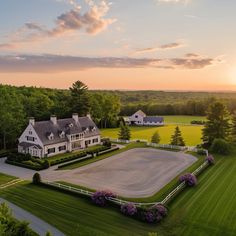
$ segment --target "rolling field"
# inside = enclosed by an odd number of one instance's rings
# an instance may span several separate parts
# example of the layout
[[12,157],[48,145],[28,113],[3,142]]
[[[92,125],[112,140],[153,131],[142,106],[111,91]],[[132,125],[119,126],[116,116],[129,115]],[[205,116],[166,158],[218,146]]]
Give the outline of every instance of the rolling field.
[[[162,127],[130,127],[131,133],[131,139],[145,139],[149,141],[150,141],[153,134],[157,129],[159,133],[161,138],[160,144],[168,144],[170,143],[171,135],[173,135],[176,125],[173,125],[169,124],[171,125],[166,125]],[[201,143],[202,130],[203,126],[202,126],[201,126],[179,125],[181,131],[184,139],[186,143],[186,145],[190,146],[194,146]],[[108,137],[112,138],[117,139],[118,137],[119,128],[113,128],[111,129],[102,129],[101,132],[103,137]]]
[[129,236],[134,235],[144,235],[148,236],[148,232],[157,232],[158,236],[180,235],[183,236],[207,236],[211,235],[218,236],[236,236],[236,180],[235,176],[236,170],[236,150],[229,157],[218,156],[216,165],[208,169],[200,175],[199,184],[194,188],[186,189],[175,198],[169,206],[170,214],[168,218],[160,225],[149,225],[121,215],[118,210],[110,208],[102,208],[92,205],[90,201],[86,198],[73,196],[53,190],[25,183],[3,190],[0,194],[3,197],[40,217],[51,224],[55,226],[69,236],[80,235],[118,235],[122,236],[125,235]]
[[163,116],[165,121],[167,124],[170,123],[188,124],[190,124],[192,120],[193,121],[206,121],[206,117],[202,116],[173,116],[169,115],[171,116]]
[[16,177],[8,175],[1,173],[0,174],[0,185],[6,184],[7,183],[15,179],[16,179]]

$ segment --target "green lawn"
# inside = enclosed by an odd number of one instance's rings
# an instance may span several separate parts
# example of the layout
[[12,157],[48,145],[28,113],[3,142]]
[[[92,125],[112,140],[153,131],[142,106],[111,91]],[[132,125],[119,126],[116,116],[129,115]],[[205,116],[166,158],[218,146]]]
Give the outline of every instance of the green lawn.
[[[161,142],[159,143],[166,144],[170,143],[171,136],[174,132],[176,125],[166,125],[162,127],[130,127],[131,133],[131,139],[145,139],[150,141],[153,134],[157,129],[159,133],[161,138]],[[202,126],[201,126],[179,125],[180,129],[182,132],[183,137],[186,143],[186,145],[193,146],[201,143],[202,130],[203,126]],[[119,128],[113,128],[111,129],[102,129],[101,132],[103,137],[118,138],[118,136]]]
[[183,222],[179,235],[190,236],[206,236],[210,235],[219,236],[225,235],[230,236],[236,236],[236,149],[232,155],[226,157],[218,156],[217,159],[217,163],[215,166],[211,167],[200,176],[198,186],[183,192],[171,203],[170,207],[172,214],[175,218],[177,217],[176,212],[179,212]]
[[175,123],[190,124],[192,120],[193,121],[206,121],[206,117],[202,116],[181,116],[175,115],[177,116],[163,116],[164,118],[165,123]]
[[29,211],[56,227],[68,236],[73,236],[77,235],[84,236],[121,235],[119,236],[142,235],[147,235],[148,232],[152,231],[156,231],[157,227],[156,225],[147,225],[131,218],[126,217],[120,214],[119,210],[111,207],[105,208],[98,207],[92,204],[90,200],[86,198],[68,195],[68,194],[30,184],[25,183],[4,190],[0,195],[8,200]]
[[190,188],[186,189],[175,198],[169,206],[170,214],[166,220],[160,225],[149,225],[121,215],[117,209],[110,208],[100,208],[91,204],[90,200],[82,197],[72,196],[58,191],[36,186],[26,183],[21,184],[3,190],[0,194],[3,197],[22,207],[45,220],[58,228],[68,236],[81,235],[91,236],[102,235],[128,235],[148,235],[148,232],[157,232],[157,236],[168,236],[173,235],[180,236],[207,236],[211,235],[218,236],[236,236],[236,180],[235,176],[236,170],[236,150],[229,157],[218,156],[216,165],[209,168],[200,175],[198,185],[194,188]]
[[0,185],[6,184],[7,183],[15,179],[16,179],[16,177],[8,175],[1,173],[0,174]]

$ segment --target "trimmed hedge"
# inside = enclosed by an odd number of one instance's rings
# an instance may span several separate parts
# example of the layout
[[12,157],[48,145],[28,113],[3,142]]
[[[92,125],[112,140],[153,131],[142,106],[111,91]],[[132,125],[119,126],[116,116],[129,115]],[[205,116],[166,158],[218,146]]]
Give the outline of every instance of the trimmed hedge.
[[195,120],[191,121],[191,124],[203,125],[207,122],[204,121]]
[[36,166],[35,164],[35,166],[27,164],[14,161],[12,161],[6,160],[5,163],[17,166],[26,168],[39,171],[45,169],[43,166]]
[[92,154],[91,156],[89,156],[86,158],[81,157],[76,159],[74,160],[76,161],[70,162],[68,164],[68,162],[64,164],[58,166],[58,169],[71,165],[82,161],[85,160],[92,158],[93,158]]
[[[63,157],[63,158],[51,161],[50,162],[50,164],[51,166],[59,164],[70,161],[78,159],[86,156],[88,154],[85,152],[80,152],[79,154],[75,154],[67,157]],[[50,160],[50,159],[49,157],[48,160]]]
[[98,154],[100,152],[111,149],[111,147],[103,146],[95,148],[91,150],[89,150],[88,149],[87,154],[92,154],[90,155]]
[[97,156],[109,153],[120,149],[121,148],[117,147],[113,149],[104,150],[106,151],[102,151],[96,154],[99,155]]
[[18,166],[23,167],[30,169],[37,170],[37,171],[49,168],[50,164],[48,161],[49,160],[45,160],[37,159],[28,154],[14,153],[9,153],[6,161],[5,161],[6,163]]

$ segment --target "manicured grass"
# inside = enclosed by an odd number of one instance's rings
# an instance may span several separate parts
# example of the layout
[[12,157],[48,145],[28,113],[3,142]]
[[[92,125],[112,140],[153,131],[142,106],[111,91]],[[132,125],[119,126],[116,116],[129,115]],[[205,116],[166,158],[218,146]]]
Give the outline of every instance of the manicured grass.
[[171,214],[173,217],[177,217],[176,212],[181,212],[180,218],[182,218],[182,223],[183,223],[178,235],[191,236],[206,236],[210,235],[219,236],[225,235],[230,236],[236,235],[236,149],[230,156],[217,156],[217,162],[215,166],[211,167],[200,175],[199,180],[199,184],[194,188],[189,188],[182,193],[170,204]]
[[[156,130],[159,132],[161,139],[160,143],[165,144],[166,144],[170,143],[171,135],[173,135],[176,125],[166,125],[162,127],[130,127],[131,133],[131,139],[145,139],[150,141],[153,134]],[[184,139],[186,143],[186,145],[193,146],[201,143],[202,130],[203,126],[202,126],[201,126],[179,125],[181,131]],[[108,137],[112,138],[117,139],[118,137],[119,128],[114,128],[110,129],[103,129],[101,130],[103,138],[104,137]]]
[[54,190],[26,183],[24,183],[4,190],[0,195],[1,196],[10,201],[32,213],[56,227],[68,236],[76,236],[74,235],[86,236],[121,235],[119,236],[142,235],[148,235],[148,232],[157,231],[158,227],[157,225],[149,225],[124,216],[120,213],[118,209],[111,207],[104,208],[98,207],[92,204],[90,199],[81,197],[74,196]]
[[103,159],[107,158],[120,153],[128,150],[131,149],[139,147],[146,147],[146,144],[144,143],[133,143],[126,145],[124,148],[111,152],[101,155],[85,160],[81,161],[82,162],[73,163],[70,165],[60,168],[60,170],[64,170],[73,169],[89,164]]
[[0,195],[10,201],[29,211],[55,226],[69,236],[80,235],[146,235],[150,232],[156,232],[158,236],[180,235],[183,236],[206,236],[210,235],[219,236],[225,235],[230,236],[236,235],[236,180],[235,176],[236,170],[236,149],[229,157],[217,156],[217,162],[215,166],[210,167],[199,176],[198,180],[199,182],[197,186],[193,188],[187,188],[176,197],[169,205],[170,214],[164,222],[160,225],[149,225],[124,216],[119,213],[119,210],[111,207],[107,208],[100,208],[91,204],[90,199],[74,196],[54,190],[32,185],[27,183],[17,185],[3,190]]
[[1,173],[0,174],[0,185],[2,185],[7,183],[15,179],[18,179],[16,177],[8,175]]
[[181,116],[175,115],[177,116],[163,116],[165,121],[165,123],[175,123],[186,124],[190,124],[192,120],[193,121],[206,121],[206,117],[204,116]]

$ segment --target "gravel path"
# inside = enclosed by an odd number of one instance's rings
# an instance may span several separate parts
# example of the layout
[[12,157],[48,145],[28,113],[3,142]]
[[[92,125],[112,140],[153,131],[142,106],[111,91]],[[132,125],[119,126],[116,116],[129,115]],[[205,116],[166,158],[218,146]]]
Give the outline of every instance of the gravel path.
[[28,212],[19,207],[14,204],[7,201],[1,198],[0,199],[0,203],[5,202],[6,202],[12,211],[14,217],[18,219],[19,220],[24,220],[31,223],[29,225],[32,230],[33,230],[41,236],[44,236],[48,230],[49,231],[54,235],[52,236],[65,236],[65,235],[54,227],[50,225],[44,221]]

